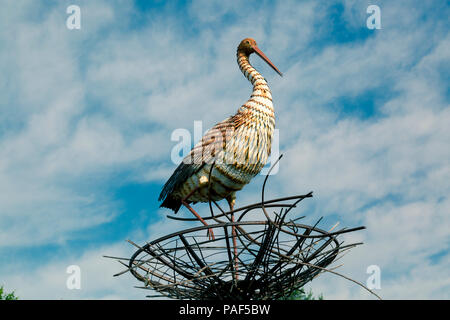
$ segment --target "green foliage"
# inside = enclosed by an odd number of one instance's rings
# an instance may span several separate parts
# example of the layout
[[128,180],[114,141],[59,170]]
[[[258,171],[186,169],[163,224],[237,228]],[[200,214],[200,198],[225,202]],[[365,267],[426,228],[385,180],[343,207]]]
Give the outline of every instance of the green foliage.
[[318,297],[314,297],[311,288],[307,294],[303,288],[302,288],[294,290],[289,296],[288,296],[282,299],[283,300],[323,300],[323,296],[321,293]]
[[14,295],[16,294],[14,292],[8,293],[4,293],[4,287],[2,286],[0,286],[0,300],[18,300],[18,297]]

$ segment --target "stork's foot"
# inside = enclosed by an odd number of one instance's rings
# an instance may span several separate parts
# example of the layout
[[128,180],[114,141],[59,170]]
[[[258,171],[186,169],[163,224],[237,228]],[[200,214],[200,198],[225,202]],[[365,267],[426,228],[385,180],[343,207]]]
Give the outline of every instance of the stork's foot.
[[207,235],[209,240],[215,240],[215,237],[213,232],[212,229],[208,229],[207,231]]

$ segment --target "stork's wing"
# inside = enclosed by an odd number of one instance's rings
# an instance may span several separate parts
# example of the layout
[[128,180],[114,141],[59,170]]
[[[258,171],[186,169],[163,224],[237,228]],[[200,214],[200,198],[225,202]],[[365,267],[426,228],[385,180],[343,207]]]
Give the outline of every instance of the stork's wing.
[[[196,173],[206,164],[212,164],[215,160],[216,155],[225,147],[234,133],[236,124],[238,124],[236,116],[232,116],[217,124],[205,133],[201,140],[197,143],[187,156],[183,160],[166,183],[165,183],[158,200],[160,201],[167,198],[189,178]],[[163,202],[162,206],[165,206]]]

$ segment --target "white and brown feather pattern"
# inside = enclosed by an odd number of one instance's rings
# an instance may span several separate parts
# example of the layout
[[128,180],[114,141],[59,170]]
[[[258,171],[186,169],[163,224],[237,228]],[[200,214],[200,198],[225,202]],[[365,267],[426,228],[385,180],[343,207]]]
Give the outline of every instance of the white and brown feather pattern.
[[[189,197],[188,202],[208,202],[210,196],[212,200],[221,200],[233,194],[249,183],[254,176],[258,174],[267,162],[271,149],[272,136],[275,125],[275,119],[271,93],[268,84],[262,75],[250,65],[248,55],[239,51],[237,56],[239,67],[248,80],[253,84],[253,91],[249,100],[239,108],[236,114],[217,124],[207,132],[186,157],[163,188],[160,198],[169,194],[172,198],[182,200],[196,188],[199,189]],[[214,167],[210,175],[210,170],[214,163]],[[183,173],[189,172],[188,176]]]

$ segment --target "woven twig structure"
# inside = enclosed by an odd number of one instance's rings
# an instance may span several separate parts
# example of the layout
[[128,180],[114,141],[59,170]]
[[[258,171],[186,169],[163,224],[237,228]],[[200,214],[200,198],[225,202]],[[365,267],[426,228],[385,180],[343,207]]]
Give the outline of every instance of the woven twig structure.
[[[140,246],[129,240],[138,250],[129,258],[107,257],[116,259],[127,268],[115,276],[129,272],[143,284],[137,288],[149,289],[158,293],[147,297],[167,297],[177,299],[216,300],[256,300],[283,299],[291,296],[294,291],[302,287],[322,272],[331,272],[363,287],[381,300],[380,297],[360,283],[336,272],[329,266],[348,250],[363,243],[344,244],[338,237],[343,234],[360,230],[366,227],[346,228],[335,231],[336,225],[328,231],[318,228],[321,219],[312,225],[298,223],[305,216],[295,217],[292,211],[302,200],[313,197],[311,193],[268,200],[265,200],[265,187],[271,171],[281,158],[281,156],[268,172],[261,189],[261,202],[253,204],[226,212],[214,201],[209,201],[210,216],[201,217],[205,221],[213,221],[210,225],[191,228],[169,234]],[[196,218],[167,217],[174,220],[197,221]],[[208,236],[207,230],[213,230],[215,237]],[[220,215],[214,212],[213,205],[219,209]]]
[[[117,275],[129,272],[142,283],[141,288],[154,290],[157,294],[147,297],[166,297],[178,299],[215,300],[249,300],[282,299],[291,295],[293,291],[302,287],[323,271],[335,272],[328,268],[343,252],[361,243],[343,244],[338,235],[363,229],[364,227],[326,231],[318,227],[320,220],[312,226],[299,223],[303,217],[291,218],[293,209],[304,199],[312,197],[312,193],[264,201],[237,209],[232,212],[237,219],[232,222],[222,220],[230,217],[231,213],[224,212],[217,204],[213,202],[222,212],[218,215],[214,214],[210,203],[211,215],[203,218],[215,221],[211,225],[190,228],[164,236],[140,246],[130,241],[138,249],[129,259],[117,258],[127,269]],[[211,239],[206,235],[209,228],[214,230],[215,238]],[[233,244],[232,233],[233,225],[236,231],[236,240]],[[168,217],[172,219],[183,220],[193,220],[188,218]],[[272,214],[267,212],[276,209]],[[256,216],[260,219],[251,219]]]

